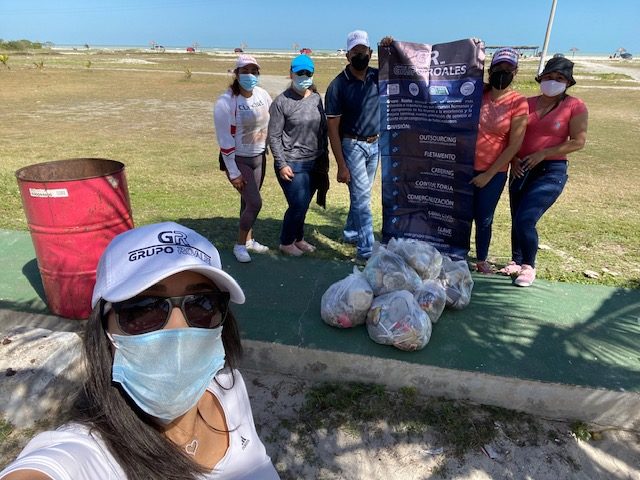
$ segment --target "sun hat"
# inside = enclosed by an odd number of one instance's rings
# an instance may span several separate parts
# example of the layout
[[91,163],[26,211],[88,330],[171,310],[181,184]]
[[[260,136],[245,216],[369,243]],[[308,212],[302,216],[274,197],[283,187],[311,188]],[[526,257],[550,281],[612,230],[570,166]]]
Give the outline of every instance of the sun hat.
[[314,64],[312,60],[307,54],[302,54],[297,56],[292,60],[291,65],[291,71],[295,73],[303,70],[307,70],[313,73],[314,71]]
[[185,271],[193,271],[199,273],[213,281],[221,290],[229,292],[231,301],[240,304],[245,302],[245,296],[239,285],[230,275],[223,271],[219,253],[211,242],[195,231],[174,222],[164,222],[131,229],[116,236],[109,244],[99,260],[92,300],[92,308],[102,299],[109,302],[120,302],[131,298],[171,275]]
[[356,30],[349,33],[347,37],[347,51],[349,51],[353,48],[358,45],[363,45],[367,47],[370,47],[368,35],[366,31],[360,30]]
[[518,52],[512,48],[506,47],[498,49],[494,53],[491,62],[491,66],[501,62],[507,62],[514,66],[518,67],[518,62],[519,56]]
[[543,71],[539,75],[534,78],[539,84],[541,81],[541,77],[547,74],[555,72],[562,74],[569,82],[568,87],[577,84],[573,76],[573,71],[574,63],[566,58],[564,57],[552,57],[546,64]]
[[236,61],[236,69],[243,67],[247,65],[253,64],[260,68],[260,66],[254,57],[250,55],[246,54],[243,54],[239,55]]

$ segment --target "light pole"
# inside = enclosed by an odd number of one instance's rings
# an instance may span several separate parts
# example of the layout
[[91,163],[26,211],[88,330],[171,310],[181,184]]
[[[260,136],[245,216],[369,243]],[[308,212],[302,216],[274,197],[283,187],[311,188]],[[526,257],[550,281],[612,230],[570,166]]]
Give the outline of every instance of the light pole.
[[538,69],[538,75],[543,71],[544,65],[544,61],[547,51],[549,39],[553,23],[556,8],[557,0],[553,0],[548,22],[542,51]]

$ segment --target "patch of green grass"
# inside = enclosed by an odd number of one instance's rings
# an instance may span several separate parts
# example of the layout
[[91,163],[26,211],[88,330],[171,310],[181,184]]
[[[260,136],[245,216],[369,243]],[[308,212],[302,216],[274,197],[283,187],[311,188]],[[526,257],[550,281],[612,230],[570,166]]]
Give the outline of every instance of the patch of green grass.
[[625,74],[617,73],[597,73],[593,74],[590,74],[601,80],[611,80],[615,81],[616,80],[632,80],[634,79],[630,76]]
[[0,418],[0,445],[3,444],[12,432],[14,428],[12,424],[8,422],[3,418]]
[[312,387],[306,393],[304,403],[299,412],[297,420],[287,422],[286,429],[295,433],[292,437],[295,449],[302,452],[307,461],[318,461],[314,452],[314,446],[318,440],[318,432],[334,432],[338,430],[354,438],[383,437],[385,428],[396,441],[420,442],[426,434],[436,435],[445,449],[457,456],[491,442],[498,433],[497,422],[508,436],[523,445],[536,445],[540,430],[534,417],[521,413],[494,407],[472,406],[464,402],[421,396],[413,387],[406,387],[397,392],[389,391],[380,385],[355,383],[324,383]]
[[571,422],[570,429],[575,436],[578,440],[587,441],[592,440],[592,434],[587,424],[583,422],[579,421]]

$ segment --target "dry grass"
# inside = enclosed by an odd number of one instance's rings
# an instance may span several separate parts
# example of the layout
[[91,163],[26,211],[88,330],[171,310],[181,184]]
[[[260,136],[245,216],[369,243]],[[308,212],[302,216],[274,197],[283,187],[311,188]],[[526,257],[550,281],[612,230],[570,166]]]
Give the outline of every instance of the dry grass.
[[[73,157],[105,157],[125,162],[134,215],[137,225],[165,219],[209,219],[217,217],[236,218],[239,199],[217,167],[217,148],[212,121],[212,103],[230,81],[226,72],[233,64],[232,57],[131,52],[63,55],[44,52],[37,55],[10,55],[11,70],[0,68],[0,120],[2,127],[2,164],[0,174],[2,229],[27,229],[13,171],[33,163]],[[595,76],[571,92],[587,101],[591,113],[587,148],[571,156],[569,184],[557,204],[551,209],[540,224],[541,242],[550,248],[541,251],[539,264],[542,278],[636,286],[640,277],[640,193],[636,152],[640,150],[640,90],[590,89],[588,85],[607,86],[618,81]],[[337,242],[348,204],[347,188],[333,182],[326,211],[313,206],[308,216],[309,235],[322,246],[317,254],[330,258],[349,258],[354,250]],[[264,190],[264,207],[257,228],[261,240],[275,246],[285,203],[270,166]],[[497,211],[491,253],[498,263],[506,261],[510,253],[508,203],[506,194]],[[324,93],[330,80],[343,68],[344,60],[338,57],[317,58],[316,86]],[[285,81],[290,57],[260,58],[263,74],[276,84]],[[537,62],[531,61],[522,64],[515,88],[530,96],[538,85],[531,81]],[[217,242],[231,243],[235,232],[218,230],[214,221],[206,233]],[[381,221],[379,178],[374,199],[375,229],[380,231]],[[620,274],[616,276],[604,273],[597,280],[584,279],[583,270],[602,272],[603,267]]]

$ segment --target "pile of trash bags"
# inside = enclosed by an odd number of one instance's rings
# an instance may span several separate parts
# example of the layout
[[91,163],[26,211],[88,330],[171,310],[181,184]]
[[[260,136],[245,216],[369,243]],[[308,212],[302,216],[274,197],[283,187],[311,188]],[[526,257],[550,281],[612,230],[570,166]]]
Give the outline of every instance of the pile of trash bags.
[[443,255],[429,243],[414,239],[392,238],[386,246],[376,244],[373,254],[361,272],[356,266],[351,274],[330,286],[321,298],[321,318],[329,325],[340,328],[349,328],[365,324],[371,339],[380,344],[391,345],[402,350],[412,351],[424,348],[430,340],[433,324],[437,323],[445,308],[463,309],[470,303],[473,282],[466,260],[455,261]]

